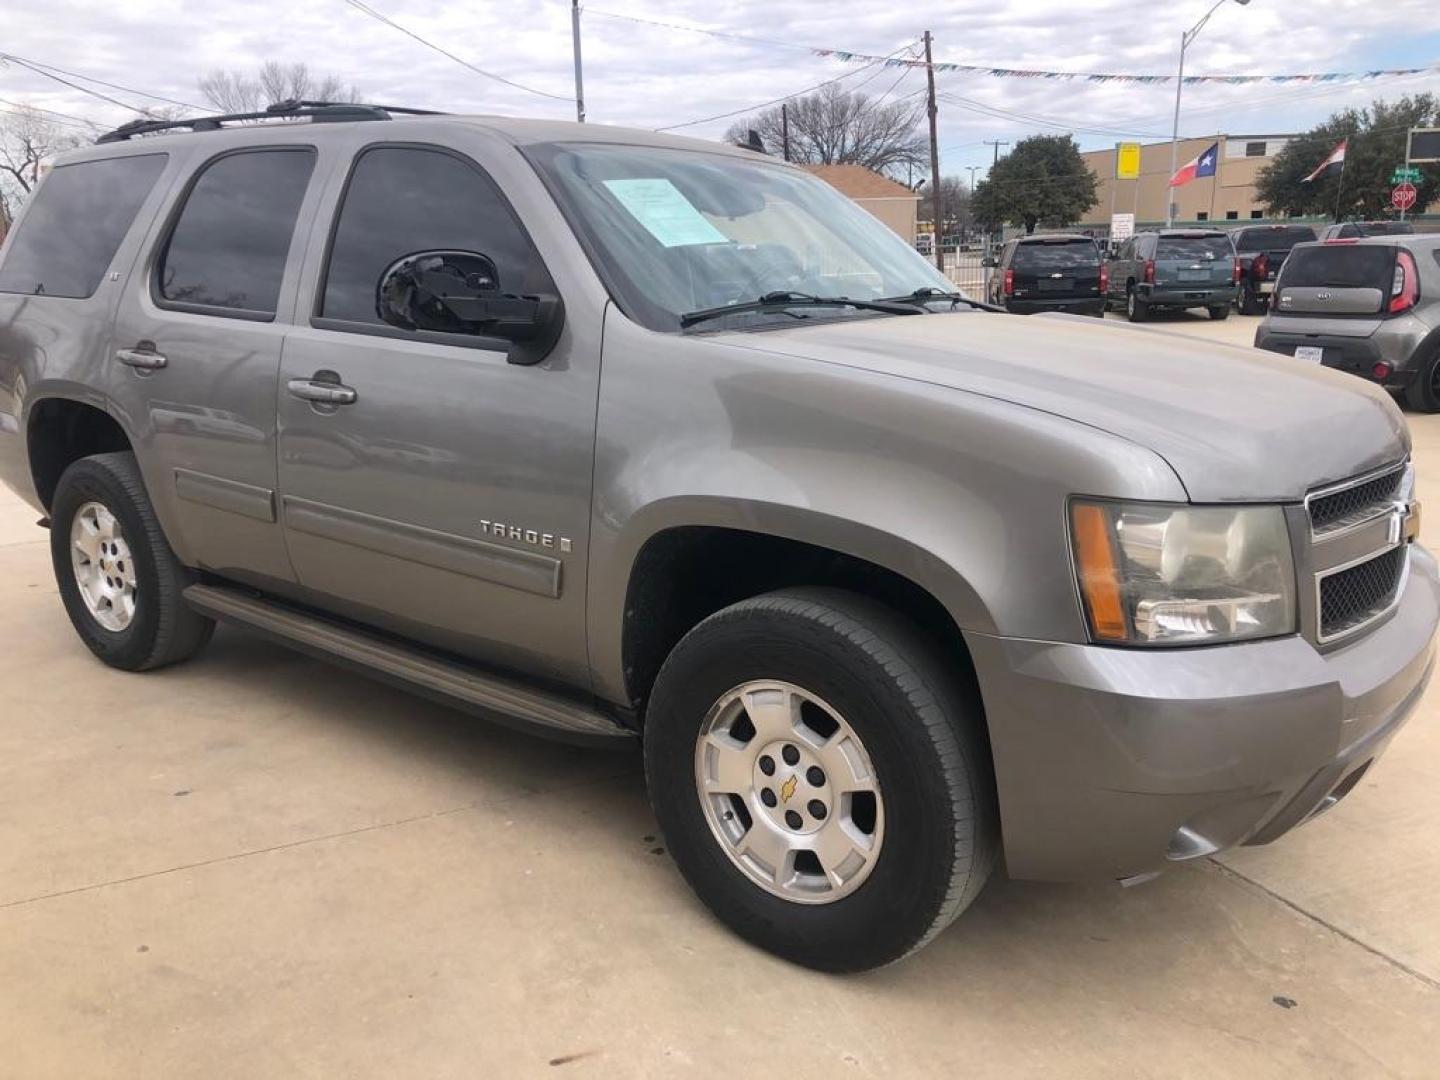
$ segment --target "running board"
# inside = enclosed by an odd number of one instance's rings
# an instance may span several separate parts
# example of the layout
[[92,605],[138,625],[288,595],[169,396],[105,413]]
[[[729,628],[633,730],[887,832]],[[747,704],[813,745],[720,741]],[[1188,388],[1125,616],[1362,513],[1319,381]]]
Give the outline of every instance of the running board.
[[501,723],[565,741],[610,744],[632,738],[634,734],[591,705],[498,676],[345,626],[291,607],[223,586],[194,584],[182,592],[189,607],[215,620],[238,624],[323,659],[333,661],[466,711],[477,711]]

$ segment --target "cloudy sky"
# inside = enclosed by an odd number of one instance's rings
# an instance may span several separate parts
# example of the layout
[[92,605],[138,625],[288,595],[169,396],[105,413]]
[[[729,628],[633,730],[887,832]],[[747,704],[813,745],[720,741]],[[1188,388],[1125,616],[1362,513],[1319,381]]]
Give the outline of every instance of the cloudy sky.
[[[935,59],[960,63],[1091,72],[1173,73],[1180,33],[1207,10],[1212,0],[952,0],[928,6],[869,0],[601,0],[584,8],[585,93],[590,121],[650,128],[682,124],[801,92],[829,79],[886,99],[918,101],[925,73],[851,65],[813,55],[810,47],[905,56],[928,27],[935,35]],[[7,3],[0,34],[0,51],[57,68],[62,78],[140,107],[156,102],[135,91],[203,105],[195,83],[213,68],[251,69],[264,60],[299,61],[355,83],[369,100],[457,111],[573,117],[570,0],[364,0],[372,9],[476,67],[552,96],[527,92],[477,74],[341,0],[46,0],[34,4]],[[1246,7],[1224,4],[1188,53],[1187,73],[1264,74],[1416,67],[1440,62],[1440,23],[1433,0],[1255,0]],[[988,163],[993,152],[982,141],[1059,130],[1072,130],[1085,148],[1107,146],[1122,138],[1168,138],[1173,88],[1011,80],[964,74],[938,76],[944,173]],[[1349,85],[1187,86],[1181,133],[1273,133],[1310,125],[1340,106],[1427,89],[1440,91],[1440,76],[1431,75]],[[111,126],[137,114],[11,63],[0,65],[0,110],[21,102]],[[699,137],[718,137],[732,120],[723,118],[682,128]],[[72,77],[69,72],[128,88],[123,91]],[[621,16],[674,24],[663,27]]]

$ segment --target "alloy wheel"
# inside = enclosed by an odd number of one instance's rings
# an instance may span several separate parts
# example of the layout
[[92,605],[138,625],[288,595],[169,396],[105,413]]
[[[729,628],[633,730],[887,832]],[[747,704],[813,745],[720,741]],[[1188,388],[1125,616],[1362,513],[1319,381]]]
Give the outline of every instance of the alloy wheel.
[[83,504],[73,517],[71,525],[71,562],[79,594],[88,612],[102,628],[112,632],[120,632],[128,628],[135,614],[137,583],[135,563],[119,520],[103,503],[92,501]]
[[724,694],[707,715],[696,741],[695,776],[701,806],[713,835],[731,861],[753,882],[773,895],[801,904],[829,904],[854,892],[874,869],[884,839],[884,806],[880,787],[866,747],[844,717],[813,693],[786,682],[750,681]]

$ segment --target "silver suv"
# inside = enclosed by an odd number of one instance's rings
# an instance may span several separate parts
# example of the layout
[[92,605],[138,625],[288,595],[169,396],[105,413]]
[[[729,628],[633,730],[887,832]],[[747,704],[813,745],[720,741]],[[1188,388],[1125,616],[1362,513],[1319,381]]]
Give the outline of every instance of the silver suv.
[[1001,859],[1017,878],[1139,880],[1232,845],[1267,843],[1351,791],[1409,714],[1430,674],[1440,599],[1435,560],[1417,544],[1407,428],[1387,394],[1355,378],[1246,350],[1063,315],[1021,320],[981,310],[877,220],[807,173],[745,150],[615,127],[480,117],[414,116],[362,106],[292,105],[267,116],[139,123],[62,158],[37,188],[0,256],[0,476],[46,517],[59,593],[80,639],[103,663],[136,672],[188,659],[222,619],[500,721],[564,739],[642,747],[653,809],[680,870],[720,919],[763,948],[822,970],[855,971],[897,960],[930,940],[970,902]]
[[1358,239],[1335,239],[1295,246],[1281,271],[1270,312],[1256,330],[1255,346],[1351,373],[1404,395],[1412,408],[1426,412],[1440,411],[1440,235],[1392,235]]

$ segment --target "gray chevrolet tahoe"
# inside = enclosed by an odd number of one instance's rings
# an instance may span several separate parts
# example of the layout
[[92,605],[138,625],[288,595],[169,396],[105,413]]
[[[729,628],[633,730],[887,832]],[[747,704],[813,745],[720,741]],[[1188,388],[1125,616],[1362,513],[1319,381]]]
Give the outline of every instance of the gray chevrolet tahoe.
[[1269,842],[1351,791],[1411,711],[1430,674],[1440,597],[1434,559],[1419,545],[1406,424],[1379,388],[1294,359],[1063,315],[1021,320],[981,310],[883,225],[812,176],[744,149],[605,126],[295,103],[261,116],[135,123],[57,161],[0,252],[0,476],[44,515],[62,602],[82,642],[107,665],[140,672],[193,657],[222,620],[502,722],[567,739],[643,746],[649,795],[678,868],[717,917],[762,948],[826,971],[862,970],[908,955],[963,911],[1001,860],[1016,878],[1137,880],[1227,847]]

